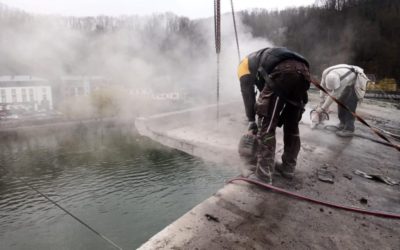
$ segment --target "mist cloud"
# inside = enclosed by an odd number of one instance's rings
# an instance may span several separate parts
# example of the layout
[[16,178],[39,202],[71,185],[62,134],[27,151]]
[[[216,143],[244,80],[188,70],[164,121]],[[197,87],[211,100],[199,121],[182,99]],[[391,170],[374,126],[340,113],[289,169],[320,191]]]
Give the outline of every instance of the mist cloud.
[[[216,57],[214,45],[213,18],[192,20],[169,13],[146,16],[129,16],[116,18],[103,16],[86,18],[51,16],[35,16],[2,8],[0,18],[0,25],[2,32],[0,40],[0,75],[32,75],[52,79],[67,75],[102,76],[109,80],[110,89],[119,94],[116,99],[124,112],[132,112],[137,109],[145,109],[142,104],[151,104],[156,102],[130,97],[127,90],[149,89],[155,93],[181,91],[191,104],[215,102],[216,88]],[[221,77],[221,102],[240,98],[239,84],[236,73],[238,62],[233,24],[231,15],[224,15],[222,19],[222,28]],[[245,25],[237,19],[242,57],[255,50],[271,45],[270,41],[263,39],[254,39]],[[165,107],[165,102],[159,105]]]

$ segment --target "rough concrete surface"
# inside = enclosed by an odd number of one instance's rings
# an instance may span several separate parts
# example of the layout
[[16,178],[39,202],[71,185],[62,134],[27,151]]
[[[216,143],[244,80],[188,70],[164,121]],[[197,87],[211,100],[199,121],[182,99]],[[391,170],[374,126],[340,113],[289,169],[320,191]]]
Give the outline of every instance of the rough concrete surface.
[[[400,249],[400,220],[388,219],[349,212],[318,205],[273,192],[241,181],[226,185],[214,195],[200,204],[150,239],[139,249],[376,249]],[[274,185],[294,192],[325,201],[372,210],[378,210],[400,214],[400,185],[392,186],[357,176],[352,172],[356,169],[369,173],[378,173],[400,181],[400,153],[394,149],[360,137],[348,138],[337,137],[334,133],[323,129],[311,130],[309,125],[308,108],[300,125],[302,145],[298,160],[295,179],[291,182],[275,174],[273,181]],[[215,107],[211,106],[201,109],[191,110],[139,119],[135,122],[139,132],[164,144],[206,159],[228,164],[239,170],[244,168],[237,155],[237,147],[240,136],[247,129],[242,104],[238,102],[220,106],[220,122],[215,121]],[[358,110],[371,124],[400,129],[400,110],[369,104],[363,104]],[[329,170],[334,176],[334,184],[320,181],[317,176],[317,169]],[[377,137],[357,122],[357,134],[377,139]],[[282,149],[282,129],[277,129],[277,157],[280,157]],[[337,120],[337,113],[331,113],[331,120],[326,124],[335,124]]]

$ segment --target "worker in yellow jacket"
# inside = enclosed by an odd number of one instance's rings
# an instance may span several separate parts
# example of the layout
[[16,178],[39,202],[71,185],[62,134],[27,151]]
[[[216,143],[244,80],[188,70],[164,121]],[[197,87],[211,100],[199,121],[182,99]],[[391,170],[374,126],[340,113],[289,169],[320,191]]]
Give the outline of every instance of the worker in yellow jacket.
[[[303,56],[286,48],[265,48],[252,53],[244,58],[240,64],[238,70],[238,76],[240,80],[241,90],[245,108],[246,115],[249,121],[248,130],[249,134],[256,135],[258,144],[257,153],[257,160],[255,172],[250,177],[256,178],[268,183],[272,183],[272,175],[274,168],[285,177],[289,178],[293,178],[295,168],[298,154],[300,149],[300,144],[299,129],[298,125],[304,111],[304,106],[308,100],[307,94],[310,84],[309,64]],[[282,163],[275,164],[275,150],[276,146],[275,131],[277,126],[281,128],[282,124],[284,133],[284,152],[282,156]],[[255,86],[260,93],[256,101]],[[258,119],[256,124],[256,114]]]

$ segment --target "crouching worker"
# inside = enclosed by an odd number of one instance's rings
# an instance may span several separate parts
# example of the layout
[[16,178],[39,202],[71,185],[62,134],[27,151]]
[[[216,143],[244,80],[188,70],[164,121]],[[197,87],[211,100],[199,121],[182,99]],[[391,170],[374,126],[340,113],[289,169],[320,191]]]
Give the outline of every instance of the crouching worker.
[[[343,64],[339,64],[328,68],[323,71],[321,79],[321,86],[327,90],[330,94],[346,106],[354,113],[357,107],[357,103],[363,99],[366,91],[367,83],[369,80],[361,67]],[[343,137],[349,137],[353,136],[355,128],[354,124],[355,122],[355,117],[350,112],[338,105],[338,117],[340,122],[338,125],[338,130],[336,134]],[[315,117],[321,117],[320,114],[328,112],[329,108],[333,101],[331,97],[327,96],[323,91],[320,91],[321,100],[319,105],[316,109]],[[312,119],[314,125],[323,122],[319,119]]]
[[[272,176],[274,169],[283,176],[289,178],[293,178],[295,168],[298,154],[300,149],[299,125],[304,109],[304,107],[308,100],[307,94],[310,84],[309,64],[304,57],[286,48],[264,48],[249,55],[243,59],[239,66],[238,71],[246,115],[249,122],[248,129],[248,134],[256,136],[257,141],[256,158],[256,167],[254,172],[248,177],[261,180],[266,183],[272,183]],[[282,157],[282,163],[275,164],[275,152],[276,144],[275,131],[277,126],[280,127],[283,125],[283,131],[284,151]],[[255,86],[260,93],[256,101]],[[256,114],[258,119],[256,124]]]

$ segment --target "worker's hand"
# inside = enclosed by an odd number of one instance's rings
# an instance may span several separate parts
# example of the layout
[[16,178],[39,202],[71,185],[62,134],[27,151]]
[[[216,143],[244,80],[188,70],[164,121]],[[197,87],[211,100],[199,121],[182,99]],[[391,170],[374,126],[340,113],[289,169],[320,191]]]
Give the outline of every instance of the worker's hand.
[[317,109],[315,109],[310,112],[311,125],[311,129],[313,129],[317,127],[320,122],[320,115],[317,111]]
[[321,106],[319,106],[315,109],[318,114],[320,114],[326,112]]
[[321,123],[322,125],[323,121],[328,120],[329,120],[329,116],[327,110],[324,109],[320,106],[319,105],[316,109],[316,111],[319,117],[319,123]]
[[249,134],[253,134],[253,135],[257,134],[258,130],[257,124],[253,121],[251,121],[250,123],[249,121],[248,130]]

